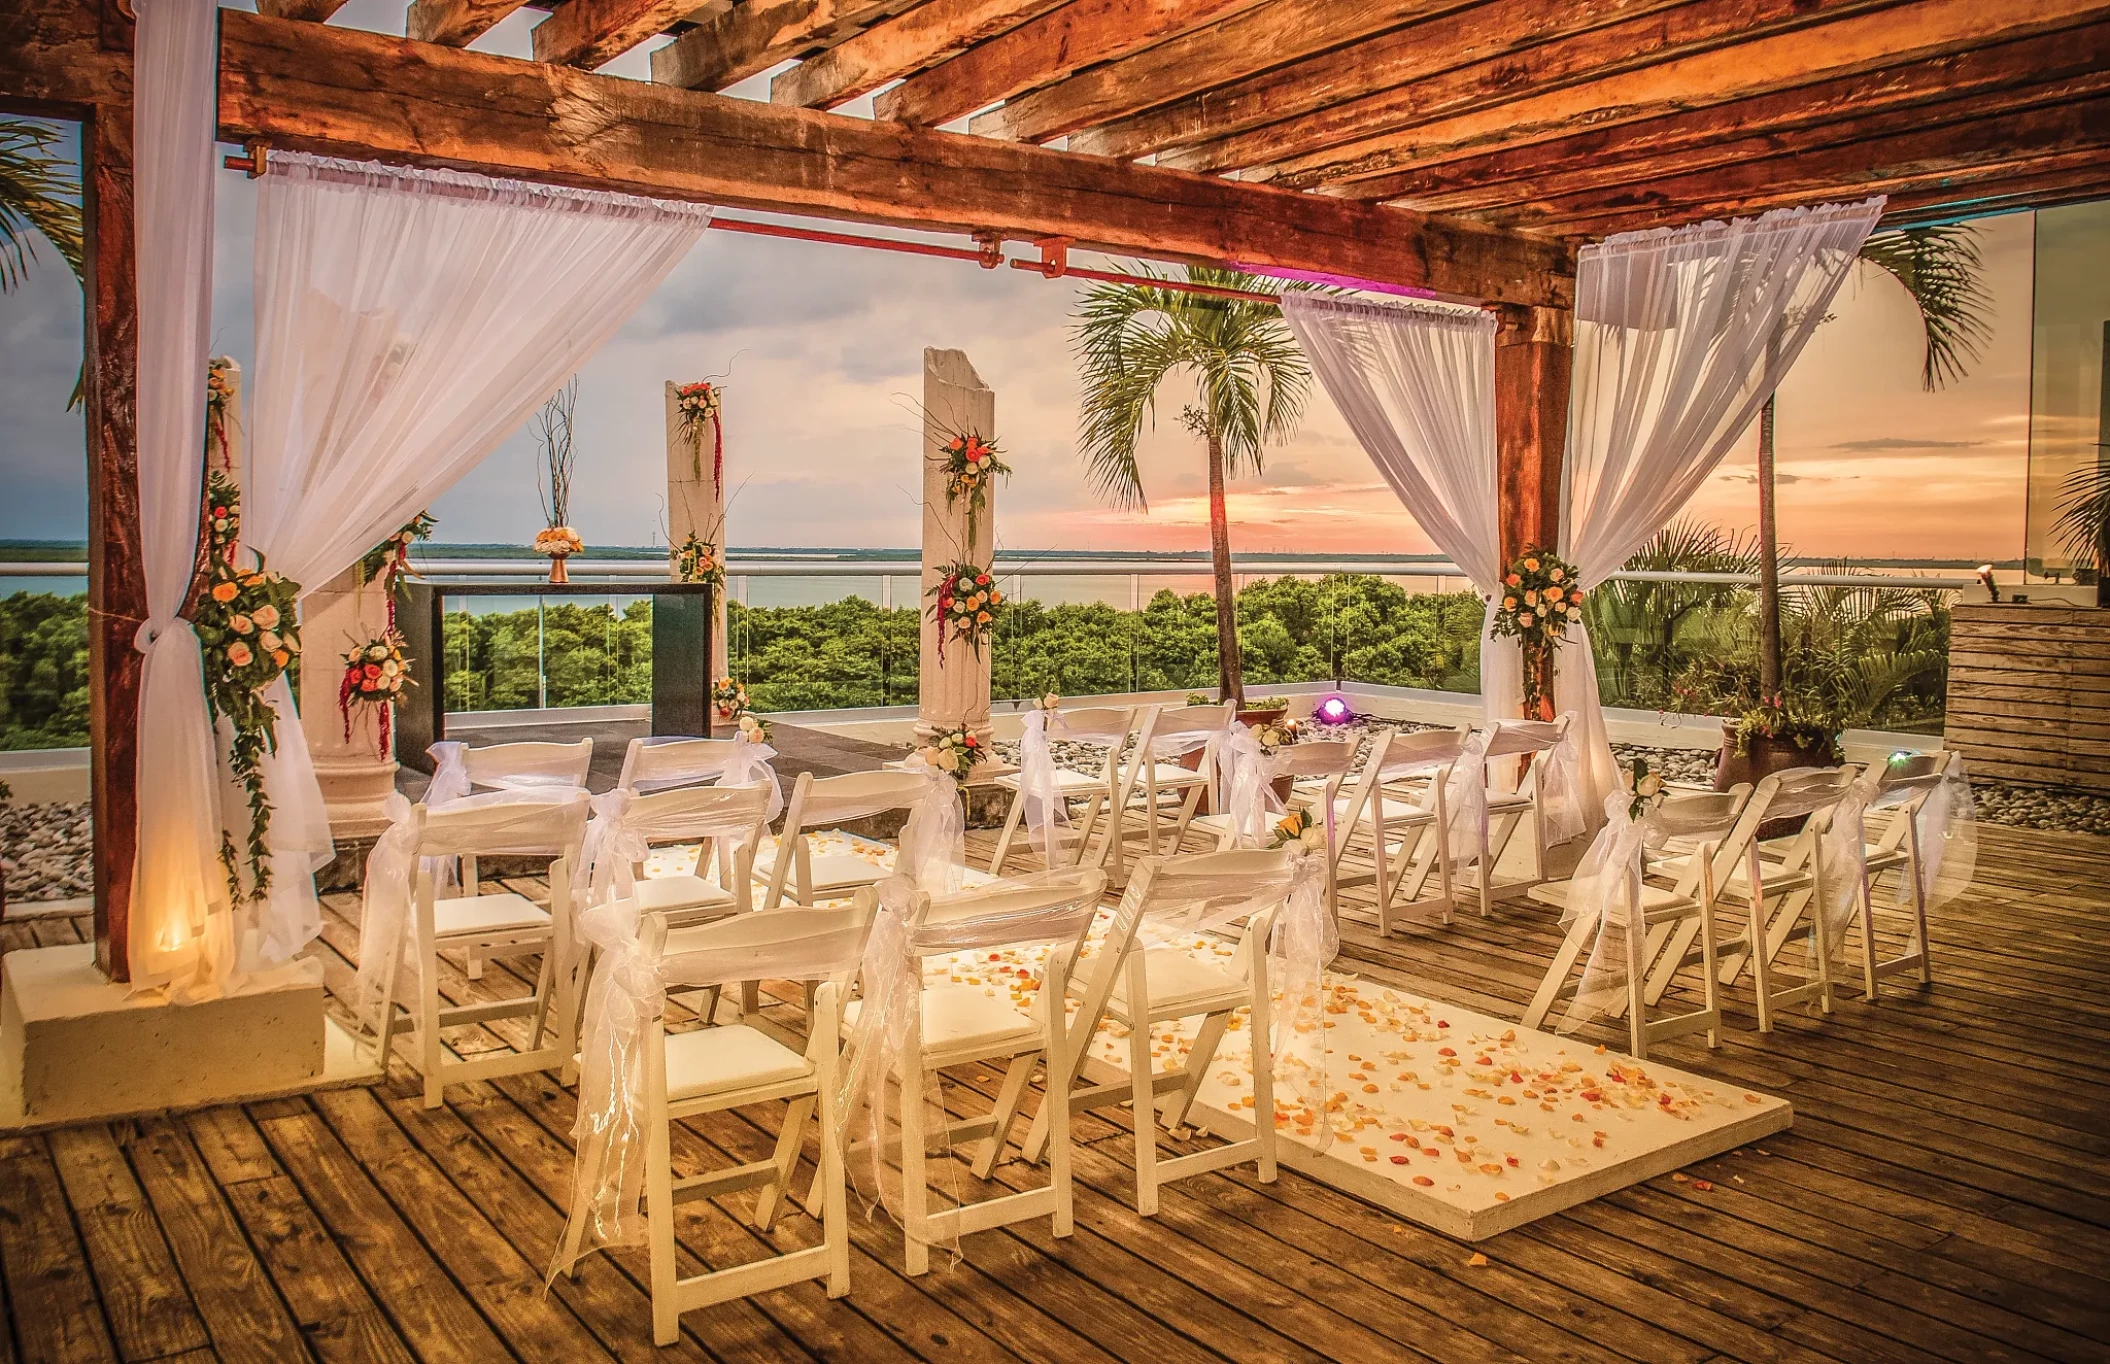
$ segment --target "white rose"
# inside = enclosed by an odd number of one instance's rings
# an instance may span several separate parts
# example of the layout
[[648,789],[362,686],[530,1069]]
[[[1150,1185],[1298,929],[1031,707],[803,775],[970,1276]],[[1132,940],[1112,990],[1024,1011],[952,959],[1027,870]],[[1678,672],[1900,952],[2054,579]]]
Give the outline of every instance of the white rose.
[[251,614],[257,625],[266,629],[274,629],[280,621],[280,614],[277,608],[267,602]]
[[1326,837],[1323,827],[1313,826],[1304,830],[1299,836],[1299,841],[1304,848],[1314,852],[1323,851],[1326,845]]
[[1651,772],[1641,777],[1636,786],[1636,791],[1639,796],[1646,798],[1653,798],[1664,790],[1664,780],[1660,774]]
[[957,772],[960,765],[960,757],[957,751],[947,748],[938,752],[937,762],[940,768],[947,772]]
[[744,732],[752,732],[759,728],[759,723],[752,715],[743,715],[740,719],[738,728]]
[[1041,702],[1043,709],[1054,710],[1060,706],[1060,698],[1056,693],[1048,692],[1043,697]]
[[382,663],[382,675],[386,678],[393,678],[399,673],[399,665],[392,660]]

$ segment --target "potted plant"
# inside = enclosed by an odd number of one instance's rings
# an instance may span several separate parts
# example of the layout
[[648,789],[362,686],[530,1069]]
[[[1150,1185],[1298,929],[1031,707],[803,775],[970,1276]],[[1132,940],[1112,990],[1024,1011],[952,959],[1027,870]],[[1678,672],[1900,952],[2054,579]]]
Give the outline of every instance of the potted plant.
[[1247,702],[1238,711],[1238,720],[1249,727],[1260,728],[1273,725],[1284,717],[1290,704],[1288,698],[1283,696],[1270,696]]

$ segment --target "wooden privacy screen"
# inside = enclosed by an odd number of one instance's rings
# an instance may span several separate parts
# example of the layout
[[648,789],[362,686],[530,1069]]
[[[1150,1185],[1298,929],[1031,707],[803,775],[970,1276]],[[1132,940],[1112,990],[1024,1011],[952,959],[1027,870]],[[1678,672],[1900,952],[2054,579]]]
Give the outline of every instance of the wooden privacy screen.
[[1973,603],[1953,607],[1944,745],[1965,754],[1975,773],[2033,785],[2073,787],[2110,795],[2110,610],[2064,606]]

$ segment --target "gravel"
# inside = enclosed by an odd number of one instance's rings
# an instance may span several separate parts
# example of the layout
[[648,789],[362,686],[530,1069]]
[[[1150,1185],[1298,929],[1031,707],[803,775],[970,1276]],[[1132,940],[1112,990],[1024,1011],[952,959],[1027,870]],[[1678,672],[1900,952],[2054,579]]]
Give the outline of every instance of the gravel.
[[4,865],[8,900],[24,902],[59,900],[92,894],[92,832],[89,803],[0,804],[0,865]]

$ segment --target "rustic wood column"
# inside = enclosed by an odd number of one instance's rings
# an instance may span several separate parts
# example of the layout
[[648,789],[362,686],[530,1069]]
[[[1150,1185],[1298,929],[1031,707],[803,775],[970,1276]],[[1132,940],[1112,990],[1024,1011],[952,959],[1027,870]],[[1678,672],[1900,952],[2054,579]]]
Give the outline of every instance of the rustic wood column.
[[[1558,546],[1561,530],[1562,464],[1572,371],[1572,311],[1538,307],[1500,307],[1494,375],[1495,385],[1499,519],[1503,564],[1513,561],[1527,545]],[[1541,691],[1550,695],[1550,678],[1543,678]]]
[[[711,434],[705,433],[705,453],[699,462],[694,445],[682,436],[677,385],[671,380],[665,383],[667,471],[666,517],[670,548],[681,544],[691,532],[717,545],[721,565],[727,549],[725,491],[715,476],[710,450]],[[730,676],[727,646],[725,590],[713,595],[713,624],[709,670],[712,681]]]
[[973,552],[969,554],[969,500],[947,504],[944,446],[955,434],[970,433],[995,442],[995,394],[985,386],[962,350],[924,349],[923,495],[921,596],[917,605],[926,612],[921,624],[918,737],[926,737],[938,729],[965,725],[984,741],[989,738],[992,640],[978,653],[963,640],[948,640],[940,652],[938,625],[926,614],[940,565],[968,559],[986,568],[993,560],[995,486],[991,484],[972,531]]
[[128,946],[129,913],[137,840],[136,740],[143,662],[133,637],[148,613],[140,531],[136,410],[138,311],[134,225],[132,104],[128,100],[94,105],[82,122],[84,227],[85,387],[88,483],[89,694],[96,962],[113,981],[129,981]]

